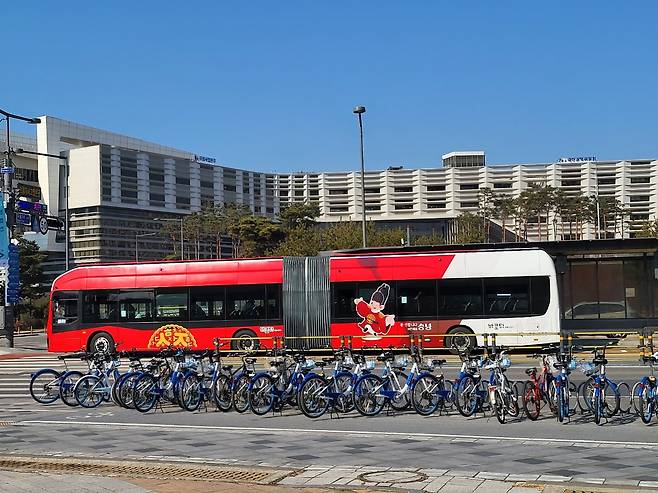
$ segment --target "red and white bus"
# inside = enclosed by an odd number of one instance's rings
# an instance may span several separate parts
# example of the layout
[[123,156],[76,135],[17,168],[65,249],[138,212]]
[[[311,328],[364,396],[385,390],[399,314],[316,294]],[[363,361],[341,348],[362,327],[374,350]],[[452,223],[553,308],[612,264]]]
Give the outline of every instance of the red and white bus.
[[560,322],[555,266],[550,256],[539,248],[497,251],[463,251],[432,253],[374,253],[296,258],[281,258],[116,264],[79,267],[60,275],[53,284],[47,329],[49,351],[62,352],[89,349],[108,349],[119,343],[121,349],[156,350],[163,347],[184,346],[199,349],[210,348],[214,337],[232,338],[233,348],[271,347],[273,337],[287,336],[291,341],[310,336],[303,346],[340,345],[339,336],[354,336],[353,345],[401,346],[408,343],[410,334],[422,335],[425,347],[444,347],[444,334],[453,334],[450,343],[460,347],[484,343],[484,334],[497,334],[497,344],[511,346],[558,343]]

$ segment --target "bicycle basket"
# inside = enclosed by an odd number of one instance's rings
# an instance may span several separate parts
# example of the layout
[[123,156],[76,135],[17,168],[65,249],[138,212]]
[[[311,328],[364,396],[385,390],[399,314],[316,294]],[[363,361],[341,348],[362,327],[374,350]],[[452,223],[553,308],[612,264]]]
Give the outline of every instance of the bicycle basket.
[[314,360],[310,359],[306,359],[302,365],[302,368],[305,369],[309,370],[315,368],[316,364]]
[[588,376],[596,372],[596,365],[590,362],[582,362],[580,366],[583,373]]
[[577,366],[577,362],[576,361],[572,359],[573,360],[569,361],[567,368],[570,370],[575,370]]
[[394,365],[395,366],[402,367],[407,367],[409,362],[407,358],[399,358],[395,360]]
[[369,370],[370,371],[375,369],[376,363],[374,360],[367,360],[365,363],[364,368],[365,370]]
[[510,367],[512,363],[509,357],[505,356],[500,361],[500,367],[504,369],[506,369]]

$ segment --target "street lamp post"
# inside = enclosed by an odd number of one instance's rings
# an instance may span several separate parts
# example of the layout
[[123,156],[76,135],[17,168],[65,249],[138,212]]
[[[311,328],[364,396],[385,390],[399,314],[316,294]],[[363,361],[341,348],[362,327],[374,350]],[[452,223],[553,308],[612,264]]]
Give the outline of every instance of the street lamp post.
[[181,216],[180,219],[166,218],[158,217],[154,218],[154,221],[173,222],[180,221],[180,244],[181,256],[181,260],[184,260],[184,241],[183,237],[184,229],[183,230],[184,222],[184,216]]
[[158,234],[157,232],[150,232],[148,233],[135,233],[135,260],[136,264],[139,260],[138,247],[138,239],[143,237],[154,236]]
[[353,113],[358,115],[358,119],[360,132],[360,146],[361,168],[361,180],[362,202],[362,238],[363,248],[367,248],[366,217],[366,209],[365,186],[365,176],[364,153],[363,127],[362,120],[362,115],[367,109],[363,106],[357,106],[353,109]]

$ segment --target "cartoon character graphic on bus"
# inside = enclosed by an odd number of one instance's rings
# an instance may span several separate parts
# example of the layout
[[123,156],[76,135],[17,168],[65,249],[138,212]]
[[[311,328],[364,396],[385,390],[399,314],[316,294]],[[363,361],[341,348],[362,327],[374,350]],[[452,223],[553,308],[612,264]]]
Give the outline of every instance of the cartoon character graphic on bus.
[[356,312],[363,319],[357,325],[362,329],[363,333],[375,337],[386,335],[395,322],[395,315],[388,315],[384,313],[386,303],[387,303],[390,291],[390,286],[383,282],[372,295],[368,303],[362,298],[358,298],[354,300],[356,307]]

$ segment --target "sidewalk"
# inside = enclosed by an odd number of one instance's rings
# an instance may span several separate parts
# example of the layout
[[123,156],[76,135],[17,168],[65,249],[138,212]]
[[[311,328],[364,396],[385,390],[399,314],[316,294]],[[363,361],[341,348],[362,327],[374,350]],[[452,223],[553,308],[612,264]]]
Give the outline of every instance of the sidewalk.
[[560,493],[575,491],[586,493],[645,493],[653,490],[644,488],[607,487],[590,484],[574,485],[544,484],[528,482],[506,482],[495,480],[476,481],[466,478],[451,478],[445,481],[433,481],[422,489],[416,484],[397,484],[388,486],[371,484],[355,485],[335,485],[297,486],[281,483],[273,485],[196,480],[182,480],[135,478],[32,472],[28,473],[8,471],[0,469],[0,491],[10,491],[18,493],[40,493],[44,491],[51,493],[178,493],[182,491],[186,493],[285,493],[289,492],[306,493],[365,493],[370,491],[387,492],[470,493]]
[[47,346],[45,333],[38,333],[36,334],[20,334],[14,336],[14,347],[10,348],[0,347],[0,359],[11,359],[37,355],[42,354],[47,354]]
[[342,466],[309,466],[304,468],[224,465],[192,460],[178,461],[142,461],[85,459],[70,457],[5,456],[0,456],[0,491],[66,493],[179,493],[241,492],[250,493],[281,493],[285,492],[326,493],[339,491],[355,493],[370,491],[402,491],[424,493],[561,493],[568,491],[577,491],[585,493],[642,492],[658,489],[658,482],[605,481],[593,479],[571,482],[558,476],[514,475],[438,469],[426,469]]

